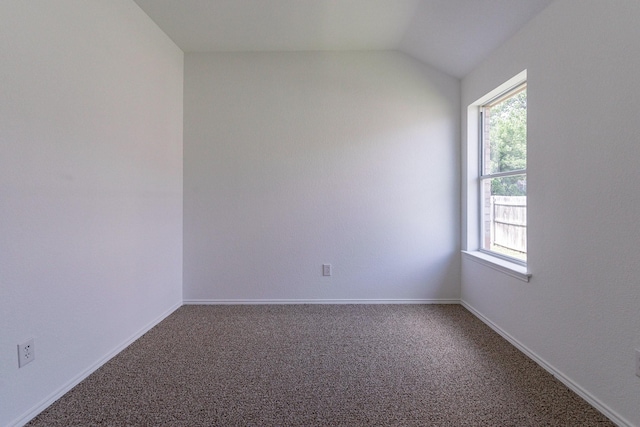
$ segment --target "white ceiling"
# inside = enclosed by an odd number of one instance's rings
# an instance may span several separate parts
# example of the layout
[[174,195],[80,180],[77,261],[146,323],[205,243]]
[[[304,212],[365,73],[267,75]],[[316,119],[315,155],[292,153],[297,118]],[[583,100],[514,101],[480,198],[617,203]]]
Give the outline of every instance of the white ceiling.
[[269,51],[316,51],[379,50],[399,49],[439,69],[457,77],[463,77],[487,56],[553,0],[179,0],[134,0],[183,51],[190,52]]

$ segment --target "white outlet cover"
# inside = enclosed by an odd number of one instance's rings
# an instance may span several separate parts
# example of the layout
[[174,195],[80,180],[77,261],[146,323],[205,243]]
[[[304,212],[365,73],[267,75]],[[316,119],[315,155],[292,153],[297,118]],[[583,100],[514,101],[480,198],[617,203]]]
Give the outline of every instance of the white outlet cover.
[[323,264],[323,276],[331,276],[332,272],[331,271],[331,264]]
[[34,338],[30,338],[22,343],[18,344],[18,355],[19,369],[30,363],[35,359],[35,355]]

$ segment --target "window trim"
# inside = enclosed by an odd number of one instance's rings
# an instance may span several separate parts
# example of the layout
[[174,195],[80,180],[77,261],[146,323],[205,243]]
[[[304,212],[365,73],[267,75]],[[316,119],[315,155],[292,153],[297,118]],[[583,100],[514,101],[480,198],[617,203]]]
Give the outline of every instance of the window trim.
[[[482,203],[480,187],[482,167],[482,157],[480,117],[479,111],[481,107],[496,101],[520,86],[527,83],[527,70],[524,70],[469,105],[467,109],[466,162],[463,206],[465,206],[463,228],[462,251],[463,257],[487,266],[521,280],[528,282],[532,275],[529,270],[530,263],[483,249],[480,241],[482,237],[481,216]],[[508,171],[499,175],[516,175],[528,172],[524,171]],[[495,173],[492,177],[498,177]]]
[[467,251],[463,250],[462,253],[465,258],[475,262],[486,266],[498,271],[528,283],[532,275],[528,270],[526,266],[517,264],[509,260],[498,257],[493,253],[489,253],[482,251]]

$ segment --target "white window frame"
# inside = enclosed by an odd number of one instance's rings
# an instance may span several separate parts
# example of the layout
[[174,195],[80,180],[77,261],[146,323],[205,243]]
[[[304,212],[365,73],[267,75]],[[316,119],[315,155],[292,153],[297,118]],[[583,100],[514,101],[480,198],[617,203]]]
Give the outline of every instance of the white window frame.
[[480,243],[479,251],[483,252],[501,259],[525,266],[527,262],[483,247],[483,240],[486,232],[484,219],[485,217],[485,204],[483,198],[483,186],[486,181],[491,179],[498,178],[522,175],[527,176],[527,168],[502,172],[485,173],[485,162],[486,158],[485,149],[485,134],[484,111],[489,105],[499,103],[502,99],[507,99],[521,91],[523,87],[527,85],[526,80],[510,88],[484,103],[478,108],[479,120],[478,130],[479,134],[478,138],[479,160],[478,186],[480,217],[479,235]]
[[[480,109],[485,105],[527,82],[527,71],[524,70],[468,106],[467,113],[467,148],[465,153],[466,167],[466,174],[463,184],[463,205],[466,219],[463,223],[463,238],[462,245],[464,257],[524,281],[528,282],[531,276],[528,268],[528,264],[520,260],[482,249],[481,238],[482,200],[481,187],[482,161],[482,142],[480,116]],[[513,174],[509,172],[490,175],[493,177]],[[514,171],[513,175],[522,174],[522,171]],[[485,175],[486,179],[489,175]]]

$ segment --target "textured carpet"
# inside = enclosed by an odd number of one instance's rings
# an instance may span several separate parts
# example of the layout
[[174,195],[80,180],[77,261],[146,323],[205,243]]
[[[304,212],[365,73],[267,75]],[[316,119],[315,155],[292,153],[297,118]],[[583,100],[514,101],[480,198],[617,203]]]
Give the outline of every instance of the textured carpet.
[[606,418],[459,305],[259,305],[255,306],[183,306],[69,392],[27,425],[35,426],[341,426],[614,426]]

